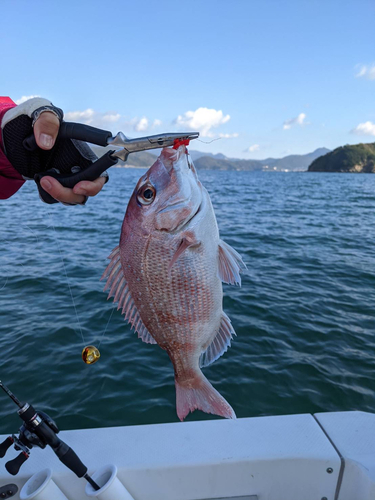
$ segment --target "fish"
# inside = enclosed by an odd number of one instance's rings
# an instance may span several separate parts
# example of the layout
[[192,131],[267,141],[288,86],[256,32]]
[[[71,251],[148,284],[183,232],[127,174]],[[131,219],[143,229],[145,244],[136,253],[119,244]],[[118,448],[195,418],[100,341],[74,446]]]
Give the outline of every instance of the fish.
[[101,278],[107,280],[104,290],[109,290],[108,299],[113,297],[125,318],[143,342],[158,345],[167,352],[174,367],[177,415],[181,421],[191,412],[197,409],[227,418],[236,418],[235,412],[230,405],[211,384],[200,369],[216,361],[228,349],[235,333],[230,320],[223,310],[223,298],[222,283],[241,285],[241,275],[247,269],[239,253],[221,239],[213,207],[208,192],[199,180],[196,170],[185,145],[180,145],[177,149],[164,148],[156,161],[139,180],[129,201],[122,226],[119,245],[109,255],[110,262]]

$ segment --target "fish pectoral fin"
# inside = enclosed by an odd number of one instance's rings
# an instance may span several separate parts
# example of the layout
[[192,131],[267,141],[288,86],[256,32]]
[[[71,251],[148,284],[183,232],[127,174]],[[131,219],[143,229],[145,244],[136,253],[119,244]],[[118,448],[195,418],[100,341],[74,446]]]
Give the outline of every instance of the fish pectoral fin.
[[223,312],[222,314],[220,327],[216,335],[210,344],[205,351],[201,354],[200,359],[200,367],[204,367],[210,365],[226,352],[231,345],[231,341],[234,335],[236,334],[227,315]]
[[220,239],[219,242],[218,271],[218,275],[221,280],[222,281],[229,284],[235,284],[241,286],[241,281],[240,272],[244,272],[247,268],[240,255],[240,254],[229,245]]
[[120,257],[119,247],[117,246],[109,256],[110,262],[103,274],[101,279],[107,279],[104,291],[109,289],[108,299],[114,297],[114,302],[118,302],[117,310],[122,308],[122,313],[132,328],[134,327],[142,341],[146,343],[153,344],[157,343],[151,335],[143,323],[130,292],[129,288],[123,273]]
[[179,246],[176,251],[172,258],[172,259],[168,267],[169,274],[173,266],[181,255],[189,248],[195,246],[197,246],[201,244],[201,242],[195,238],[194,234],[190,233],[190,234],[183,235],[182,239]]

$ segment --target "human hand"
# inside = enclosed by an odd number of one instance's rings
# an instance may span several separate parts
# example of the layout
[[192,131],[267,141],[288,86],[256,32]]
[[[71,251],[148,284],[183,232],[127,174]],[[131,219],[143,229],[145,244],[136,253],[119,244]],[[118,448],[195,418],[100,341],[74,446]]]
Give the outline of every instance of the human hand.
[[[106,182],[106,177],[100,177],[94,181],[82,181],[75,185],[73,189],[66,188],[59,183],[54,177],[46,176],[40,180],[41,187],[55,199],[60,202],[70,204],[84,204],[87,196],[94,196],[98,194]],[[37,119],[34,124],[34,135],[38,146],[42,149],[49,150],[54,146],[59,130],[60,122],[57,116],[53,112],[45,111]]]

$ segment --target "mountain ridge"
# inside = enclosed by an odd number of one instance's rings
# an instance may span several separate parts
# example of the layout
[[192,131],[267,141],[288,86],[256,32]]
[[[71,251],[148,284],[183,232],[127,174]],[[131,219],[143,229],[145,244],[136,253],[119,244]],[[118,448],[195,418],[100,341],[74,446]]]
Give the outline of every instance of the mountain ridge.
[[[320,156],[330,151],[328,148],[319,148],[312,152],[302,155],[291,155],[281,158],[269,158],[261,160],[230,158],[221,153],[205,153],[198,151],[189,149],[189,152],[198,170],[219,170],[252,171],[258,170],[271,171],[306,171],[311,163]],[[126,163],[119,161],[118,166],[139,167],[148,168],[156,161],[158,150],[151,150],[153,152],[143,151],[131,154]],[[103,148],[91,145],[94,152],[100,157],[113,148],[109,146]]]
[[256,170],[273,171],[306,171],[311,163],[320,156],[330,151],[328,148],[319,148],[312,152],[304,155],[291,155],[281,158],[268,158],[264,160],[252,160],[224,158],[218,159],[208,156],[199,157],[193,162],[198,169],[219,170],[239,170],[252,171]]

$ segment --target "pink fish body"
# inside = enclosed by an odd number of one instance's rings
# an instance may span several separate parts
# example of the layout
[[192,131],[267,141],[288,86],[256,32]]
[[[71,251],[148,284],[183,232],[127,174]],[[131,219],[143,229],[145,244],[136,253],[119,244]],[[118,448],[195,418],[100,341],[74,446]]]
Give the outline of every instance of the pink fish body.
[[144,342],[158,345],[168,353],[174,367],[178,418],[183,420],[189,412],[196,409],[234,419],[235,413],[229,404],[213,387],[201,371],[201,367],[209,365],[224,353],[230,345],[234,332],[229,319],[222,309],[222,281],[233,284],[241,284],[240,273],[245,267],[239,254],[219,238],[219,232],[209,194],[199,181],[193,164],[184,145],[177,150],[166,148],[145,175],[140,178],[129,202],[122,228],[120,243],[109,256],[111,260],[103,276],[108,278],[106,286],[129,322]]

